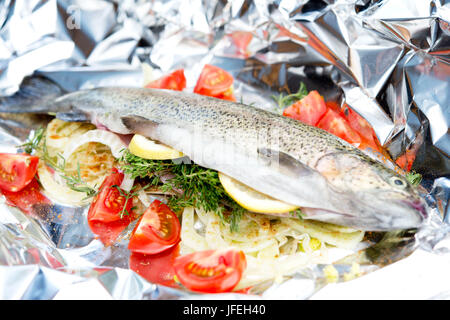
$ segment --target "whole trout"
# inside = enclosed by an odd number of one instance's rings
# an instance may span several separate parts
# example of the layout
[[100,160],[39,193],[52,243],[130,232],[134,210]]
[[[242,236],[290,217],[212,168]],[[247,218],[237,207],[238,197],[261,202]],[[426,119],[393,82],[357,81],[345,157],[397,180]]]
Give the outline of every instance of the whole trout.
[[20,105],[14,107],[11,99],[0,101],[0,111],[50,113],[65,121],[89,121],[98,126],[120,134],[140,134],[167,145],[182,152],[196,164],[219,171],[266,195],[300,207],[307,218],[353,227],[362,230],[378,231],[419,227],[426,217],[425,205],[412,185],[402,176],[369,157],[359,150],[341,139],[323,130],[303,123],[299,121],[247,105],[189,93],[154,89],[108,87],[74,92],[52,99],[38,102],[26,108]]

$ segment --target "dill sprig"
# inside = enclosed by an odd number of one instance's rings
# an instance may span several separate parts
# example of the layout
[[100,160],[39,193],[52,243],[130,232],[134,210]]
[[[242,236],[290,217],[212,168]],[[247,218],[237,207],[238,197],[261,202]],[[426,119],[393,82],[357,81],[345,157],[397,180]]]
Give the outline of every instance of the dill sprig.
[[[164,193],[172,192],[172,195],[168,199],[168,204],[171,209],[177,212],[181,211],[184,207],[193,207],[214,212],[219,215],[222,221],[230,224],[230,229],[237,232],[240,219],[245,209],[235,202],[225,191],[220,182],[217,171],[202,167],[196,164],[182,163],[175,163],[169,160],[150,160],[141,158],[132,154],[125,149],[119,162],[122,170],[134,178],[147,178],[150,180],[149,185],[156,186]],[[165,176],[165,180],[161,178]]]
[[300,208],[296,209],[288,213],[293,217],[296,217],[301,220],[303,220],[304,215]]
[[285,108],[300,100],[305,97],[308,93],[307,89],[303,82],[301,82],[298,91],[295,93],[287,95],[285,95],[282,93],[279,95],[272,95],[272,99],[277,103],[278,111],[280,113],[282,113]]
[[422,180],[422,175],[419,173],[414,172],[416,171],[410,171],[412,172],[408,172],[405,177],[411,184],[411,185],[416,186],[420,184]]
[[153,185],[157,185],[159,182],[159,177],[163,172],[167,172],[172,168],[173,164],[171,161],[167,161],[163,160],[159,161],[151,160],[144,159],[140,157],[134,155],[126,149],[121,150],[122,155],[119,161],[122,170],[126,173],[130,174],[133,179],[137,178],[141,178],[150,177],[156,179],[151,181]]

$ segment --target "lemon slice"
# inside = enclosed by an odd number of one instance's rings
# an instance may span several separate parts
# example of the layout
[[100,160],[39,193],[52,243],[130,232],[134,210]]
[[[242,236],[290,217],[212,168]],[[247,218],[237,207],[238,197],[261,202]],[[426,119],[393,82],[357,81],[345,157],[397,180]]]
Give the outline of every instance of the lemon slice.
[[257,191],[238,181],[220,172],[219,173],[219,179],[226,192],[239,204],[246,209],[253,212],[262,213],[272,213],[272,214],[289,212],[298,208],[297,206],[280,201]]
[[174,159],[178,158],[183,157],[183,153],[182,153],[163,144],[158,143],[145,137],[141,135],[135,134],[130,142],[128,148],[131,153],[137,156],[145,159],[156,160],[165,160]]

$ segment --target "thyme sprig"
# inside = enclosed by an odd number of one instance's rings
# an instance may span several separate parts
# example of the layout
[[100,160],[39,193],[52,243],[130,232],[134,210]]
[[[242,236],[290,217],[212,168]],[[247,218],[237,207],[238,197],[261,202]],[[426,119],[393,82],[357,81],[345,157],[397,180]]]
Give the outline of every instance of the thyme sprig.
[[279,95],[272,95],[272,99],[277,103],[278,111],[280,113],[282,113],[285,108],[300,100],[309,94],[306,87],[303,82],[301,82],[298,91],[295,93],[287,95],[285,95],[282,93]]
[[111,188],[116,188],[120,194],[120,195],[124,197],[125,201],[122,209],[119,214],[121,219],[125,216],[130,216],[133,210],[134,210],[138,207],[135,206],[131,207],[129,212],[127,209],[128,202],[134,198],[135,197],[137,197],[140,191],[144,190],[144,191],[152,185],[148,184],[147,185],[143,187],[136,191],[135,191],[139,186],[137,185],[133,186],[129,192],[123,190],[120,186],[116,185],[111,186]]
[[47,151],[44,154],[44,161],[51,167],[59,174],[61,178],[65,180],[67,186],[74,191],[84,193],[86,193],[86,197],[83,199],[87,199],[95,196],[98,192],[96,189],[91,187],[86,183],[82,180],[81,175],[80,166],[77,162],[77,171],[75,176],[66,174],[66,160],[62,155],[58,153],[57,156],[61,161],[59,163],[57,160],[55,161],[49,157]]
[[18,148],[22,148],[23,149],[25,153],[32,154],[39,146],[45,133],[45,128],[41,127],[34,131],[33,135],[28,141],[23,144],[18,146]]

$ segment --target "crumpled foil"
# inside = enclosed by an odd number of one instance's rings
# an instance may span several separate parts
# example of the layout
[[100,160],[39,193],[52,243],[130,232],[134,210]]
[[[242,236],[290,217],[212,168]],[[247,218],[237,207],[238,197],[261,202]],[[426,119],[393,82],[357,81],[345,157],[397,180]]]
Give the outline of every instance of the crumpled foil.
[[[123,1],[89,0],[7,0],[0,3],[0,96],[9,96],[17,92],[26,77],[41,76],[51,79],[67,91],[103,86],[142,86],[145,81],[141,63],[151,64],[156,77],[180,67],[185,69],[188,89],[192,89],[204,64],[210,63],[228,70],[235,78],[235,94],[239,101],[273,111],[276,107],[271,95],[295,92],[303,81],[309,90],[318,90],[326,99],[348,104],[372,125],[380,141],[395,160],[408,150],[418,154],[412,168],[423,175],[422,192],[430,208],[430,216],[423,228],[374,235],[370,246],[339,259],[333,265],[339,276],[333,284],[322,272],[329,265],[316,265],[303,269],[281,284],[271,283],[246,295],[231,293],[215,295],[199,295],[150,283],[128,268],[128,252],[123,244],[105,248],[94,236],[87,225],[86,209],[55,204],[34,209],[37,214],[30,216],[0,202],[0,299],[295,299],[377,299],[381,298],[450,299],[450,223],[449,206],[450,138],[448,134],[450,97],[450,2],[443,0],[338,0],[313,1],[223,0],[214,1],[186,0]],[[46,117],[0,114],[0,152],[14,152],[33,130],[46,121]],[[234,34],[245,32],[251,35],[251,41],[245,50],[236,45]]]

